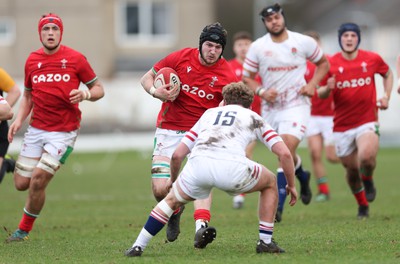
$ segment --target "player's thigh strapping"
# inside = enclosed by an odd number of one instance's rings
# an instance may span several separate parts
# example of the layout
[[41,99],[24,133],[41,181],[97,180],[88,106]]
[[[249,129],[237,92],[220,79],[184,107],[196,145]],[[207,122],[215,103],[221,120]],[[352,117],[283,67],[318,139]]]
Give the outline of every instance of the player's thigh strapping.
[[49,173],[54,174],[61,164],[64,164],[69,155],[72,153],[77,136],[77,131],[65,132],[52,132],[46,131],[29,126],[27,132],[25,133],[20,154],[16,163],[16,171],[19,175],[30,178],[35,167],[38,167],[49,172]]

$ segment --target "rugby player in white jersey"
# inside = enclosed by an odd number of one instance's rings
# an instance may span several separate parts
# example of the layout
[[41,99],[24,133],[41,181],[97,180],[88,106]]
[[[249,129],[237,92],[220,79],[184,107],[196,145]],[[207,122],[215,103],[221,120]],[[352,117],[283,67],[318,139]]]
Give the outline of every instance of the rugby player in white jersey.
[[[280,135],[290,150],[293,157],[297,177],[300,182],[300,189],[301,199],[304,204],[309,204],[313,195],[309,185],[310,173],[302,168],[301,158],[296,153],[296,149],[305,135],[306,128],[310,115],[310,101],[309,97],[313,96],[316,87],[329,70],[329,63],[316,41],[310,37],[296,32],[289,31],[286,27],[283,10],[279,4],[265,7],[260,14],[268,33],[253,42],[247,53],[243,68],[243,81],[253,89],[262,99],[262,116]],[[280,164],[277,173],[279,200],[278,211],[275,220],[281,221],[286,194],[285,188],[286,180]],[[304,78],[307,59],[316,65],[316,72],[308,84]],[[262,80],[261,87],[254,79],[258,72]]]
[[[198,121],[185,135],[172,156],[171,163],[171,174],[168,187],[172,187],[167,196],[153,208],[145,225],[131,248],[126,251],[125,255],[131,257],[140,257],[153,236],[161,231],[175,210],[181,206],[193,200],[207,198],[210,194],[213,187],[220,189],[232,195],[259,191],[259,239],[256,246],[256,253],[281,253],[286,252],[272,240],[274,221],[278,199],[275,174],[262,165],[247,158],[245,150],[249,143],[256,139],[260,140],[264,145],[276,155],[281,162],[283,170],[287,178],[286,192],[291,196],[289,204],[294,205],[297,200],[297,193],[294,181],[294,169],[293,160],[289,150],[281,138],[261,116],[249,109],[255,93],[242,82],[228,84],[224,87],[222,93],[225,105],[207,110]],[[179,173],[183,161],[190,152],[190,156],[180,174]],[[205,232],[204,236],[210,236],[210,244],[214,238],[212,232]]]

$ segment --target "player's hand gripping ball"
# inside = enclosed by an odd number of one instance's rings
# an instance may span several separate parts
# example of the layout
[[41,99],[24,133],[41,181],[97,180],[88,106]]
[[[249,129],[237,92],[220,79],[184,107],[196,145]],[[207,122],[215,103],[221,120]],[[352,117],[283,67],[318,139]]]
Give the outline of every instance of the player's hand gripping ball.
[[167,84],[171,84],[174,85],[170,88],[171,94],[173,94],[174,95],[172,99],[169,100],[172,101],[176,99],[179,94],[181,87],[181,83],[179,77],[177,73],[174,69],[168,67],[164,67],[159,70],[156,75],[154,81],[154,88],[158,88],[163,85]]

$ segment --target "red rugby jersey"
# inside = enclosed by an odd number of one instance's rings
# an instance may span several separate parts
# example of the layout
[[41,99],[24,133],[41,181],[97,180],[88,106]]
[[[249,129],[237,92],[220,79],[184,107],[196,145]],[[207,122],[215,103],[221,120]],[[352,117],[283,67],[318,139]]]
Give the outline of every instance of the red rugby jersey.
[[[319,98],[317,92],[315,92],[313,97],[311,99],[311,115],[314,116],[333,116],[334,112],[334,108],[333,97],[331,93],[328,98],[324,99]],[[304,77],[307,83],[311,80],[314,75],[316,67],[316,65],[309,61],[307,61],[307,69]],[[327,77],[329,75],[326,75],[320,84],[321,86],[326,85]]]
[[28,58],[25,65],[25,79],[24,84],[26,89],[31,91],[32,95],[33,106],[30,123],[34,127],[48,131],[72,131],[79,128],[81,119],[81,112],[77,104],[70,103],[69,94],[73,89],[78,89],[81,81],[86,84],[93,82],[97,77],[85,57],[80,53],[66,46],[61,45],[59,50],[55,54],[49,55],[43,52],[43,48],[31,53]]
[[175,52],[162,59],[153,66],[153,70],[156,72],[165,67],[173,68],[177,73],[181,82],[181,90],[179,96],[172,102],[166,102],[162,103],[161,109],[158,115],[156,126],[165,129],[188,131],[197,121],[207,109],[218,106],[222,99],[222,88],[227,84],[238,81],[235,75],[225,59],[221,58],[217,63],[211,66],[205,66],[200,63],[199,58],[199,50],[196,48],[185,48]]
[[341,132],[357,127],[369,122],[373,122],[378,120],[376,90],[374,75],[379,73],[382,77],[389,71],[389,67],[377,53],[363,50],[358,50],[357,57],[353,60],[346,60],[340,52],[331,57],[330,61],[331,65],[329,75],[335,75],[336,79],[335,87],[332,92],[335,106],[334,123],[334,131]]

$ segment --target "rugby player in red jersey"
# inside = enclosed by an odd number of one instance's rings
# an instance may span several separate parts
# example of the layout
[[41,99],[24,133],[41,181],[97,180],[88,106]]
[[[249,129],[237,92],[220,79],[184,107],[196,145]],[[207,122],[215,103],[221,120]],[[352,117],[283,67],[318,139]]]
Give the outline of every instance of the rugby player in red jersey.
[[[335,54],[330,58],[331,67],[329,73],[330,77],[327,82],[327,86],[318,89],[319,96],[324,98],[332,94],[335,107],[333,128],[336,148],[336,153],[345,169],[347,182],[358,204],[358,219],[364,219],[369,216],[369,203],[375,199],[376,191],[373,180],[373,173],[376,166],[376,158],[379,147],[379,134],[378,109],[384,110],[388,108],[393,84],[393,75],[387,63],[377,53],[360,49],[361,33],[359,26],[353,23],[343,23],[338,30],[339,43],[342,51]],[[375,81],[375,74],[382,76],[384,92],[383,97],[377,100],[377,95]]]
[[[173,153],[181,140],[207,109],[217,107],[222,100],[222,88],[227,84],[238,80],[226,60],[222,56],[227,41],[227,32],[218,22],[205,26],[200,35],[198,48],[185,48],[171,53],[156,63],[141,79],[141,83],[145,91],[163,102],[157,118],[151,173],[153,195],[157,201],[161,201],[167,195],[172,183],[170,179],[170,161]],[[196,224],[194,246],[202,249],[216,237],[216,229],[208,226],[211,216],[210,212],[211,202],[211,197],[203,200],[197,200],[193,203],[195,208],[194,217]],[[181,89],[170,89],[171,84],[167,84],[154,88],[154,80],[157,72],[164,67],[173,68],[177,73],[181,82]],[[180,232],[179,222],[184,206],[177,209],[168,221],[167,230],[167,240],[171,242],[176,240]],[[130,255],[129,249],[125,254]],[[211,236],[204,237],[204,233]]]
[[[80,126],[81,114],[78,104],[84,100],[95,102],[104,96],[104,88],[84,55],[68,47],[61,44],[63,29],[63,23],[60,17],[55,14],[49,13],[41,17],[38,24],[38,31],[43,47],[31,53],[26,61],[25,68],[24,92],[16,119],[9,128],[8,139],[10,143],[25,121],[30,114],[29,126],[23,140],[21,151],[17,160],[14,175],[15,188],[20,191],[28,190],[28,195],[25,205],[23,215],[18,228],[6,241],[10,242],[27,240],[30,232],[45,203],[45,189],[59,168],[67,159],[73,150]],[[80,90],[79,86],[82,81],[89,89]]]

